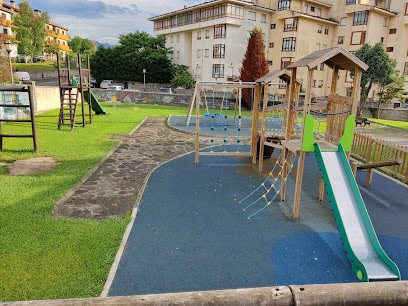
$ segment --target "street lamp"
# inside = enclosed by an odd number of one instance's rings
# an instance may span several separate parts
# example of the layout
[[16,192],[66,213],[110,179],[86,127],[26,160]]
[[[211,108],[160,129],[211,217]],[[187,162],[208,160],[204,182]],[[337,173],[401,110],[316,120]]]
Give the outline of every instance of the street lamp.
[[11,79],[11,83],[14,84],[13,74],[12,69],[11,59],[12,43],[8,40],[4,42],[6,51],[7,51],[9,60],[10,71]]
[[143,91],[145,91],[145,82],[146,84],[145,79],[146,69],[143,69],[144,81],[144,86]]

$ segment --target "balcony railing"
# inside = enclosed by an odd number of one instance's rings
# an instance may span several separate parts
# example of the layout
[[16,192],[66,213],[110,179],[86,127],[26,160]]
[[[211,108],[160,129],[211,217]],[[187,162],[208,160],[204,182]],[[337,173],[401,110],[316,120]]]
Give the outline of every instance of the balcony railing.
[[71,41],[71,40],[68,35],[60,34],[62,33],[57,33],[53,31],[51,31],[49,32],[50,36],[61,39],[67,41]]
[[70,52],[71,51],[72,51],[69,46],[65,46],[65,45],[58,44],[58,48],[61,50]]
[[11,27],[13,26],[13,22],[10,20],[8,20],[4,18],[0,18],[0,25],[5,26]]

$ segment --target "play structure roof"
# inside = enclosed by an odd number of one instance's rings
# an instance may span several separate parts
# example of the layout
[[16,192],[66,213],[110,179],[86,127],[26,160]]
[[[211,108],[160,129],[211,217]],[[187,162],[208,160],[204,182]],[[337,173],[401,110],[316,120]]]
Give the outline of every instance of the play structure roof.
[[324,63],[331,68],[335,65],[343,70],[354,70],[356,66],[361,68],[363,70],[367,70],[368,66],[354,55],[348,51],[340,47],[333,47],[335,48],[330,48],[316,51],[301,59],[300,60],[289,65],[287,68],[306,67],[310,69],[314,69],[322,63]]
[[[274,79],[279,78],[285,81],[285,82],[289,82],[291,78],[291,72],[285,69],[280,69],[282,70],[275,70],[256,80],[257,83],[269,83],[273,81]],[[301,82],[298,78],[297,81],[300,85],[301,83]]]

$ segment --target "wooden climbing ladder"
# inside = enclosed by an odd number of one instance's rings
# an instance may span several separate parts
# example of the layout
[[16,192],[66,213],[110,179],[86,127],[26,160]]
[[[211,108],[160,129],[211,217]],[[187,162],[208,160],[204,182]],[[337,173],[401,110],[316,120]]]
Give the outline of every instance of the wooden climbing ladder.
[[70,126],[72,131],[74,130],[75,124],[78,101],[79,92],[75,87],[71,86],[64,86],[60,88],[60,111],[59,115],[58,130],[63,126]]

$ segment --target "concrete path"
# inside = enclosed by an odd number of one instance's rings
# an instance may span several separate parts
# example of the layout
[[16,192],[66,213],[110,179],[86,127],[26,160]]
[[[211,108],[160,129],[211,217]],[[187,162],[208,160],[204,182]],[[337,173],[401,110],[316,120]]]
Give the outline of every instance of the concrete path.
[[124,216],[134,207],[136,197],[149,173],[158,166],[164,162],[180,155],[194,150],[195,135],[175,131],[166,127],[166,118],[160,118],[148,117],[134,132],[128,135],[120,135],[111,137],[122,141],[108,158],[104,160],[88,179],[76,186],[61,199],[57,203],[53,211],[53,216],[62,216],[79,218],[102,219],[111,217]]

